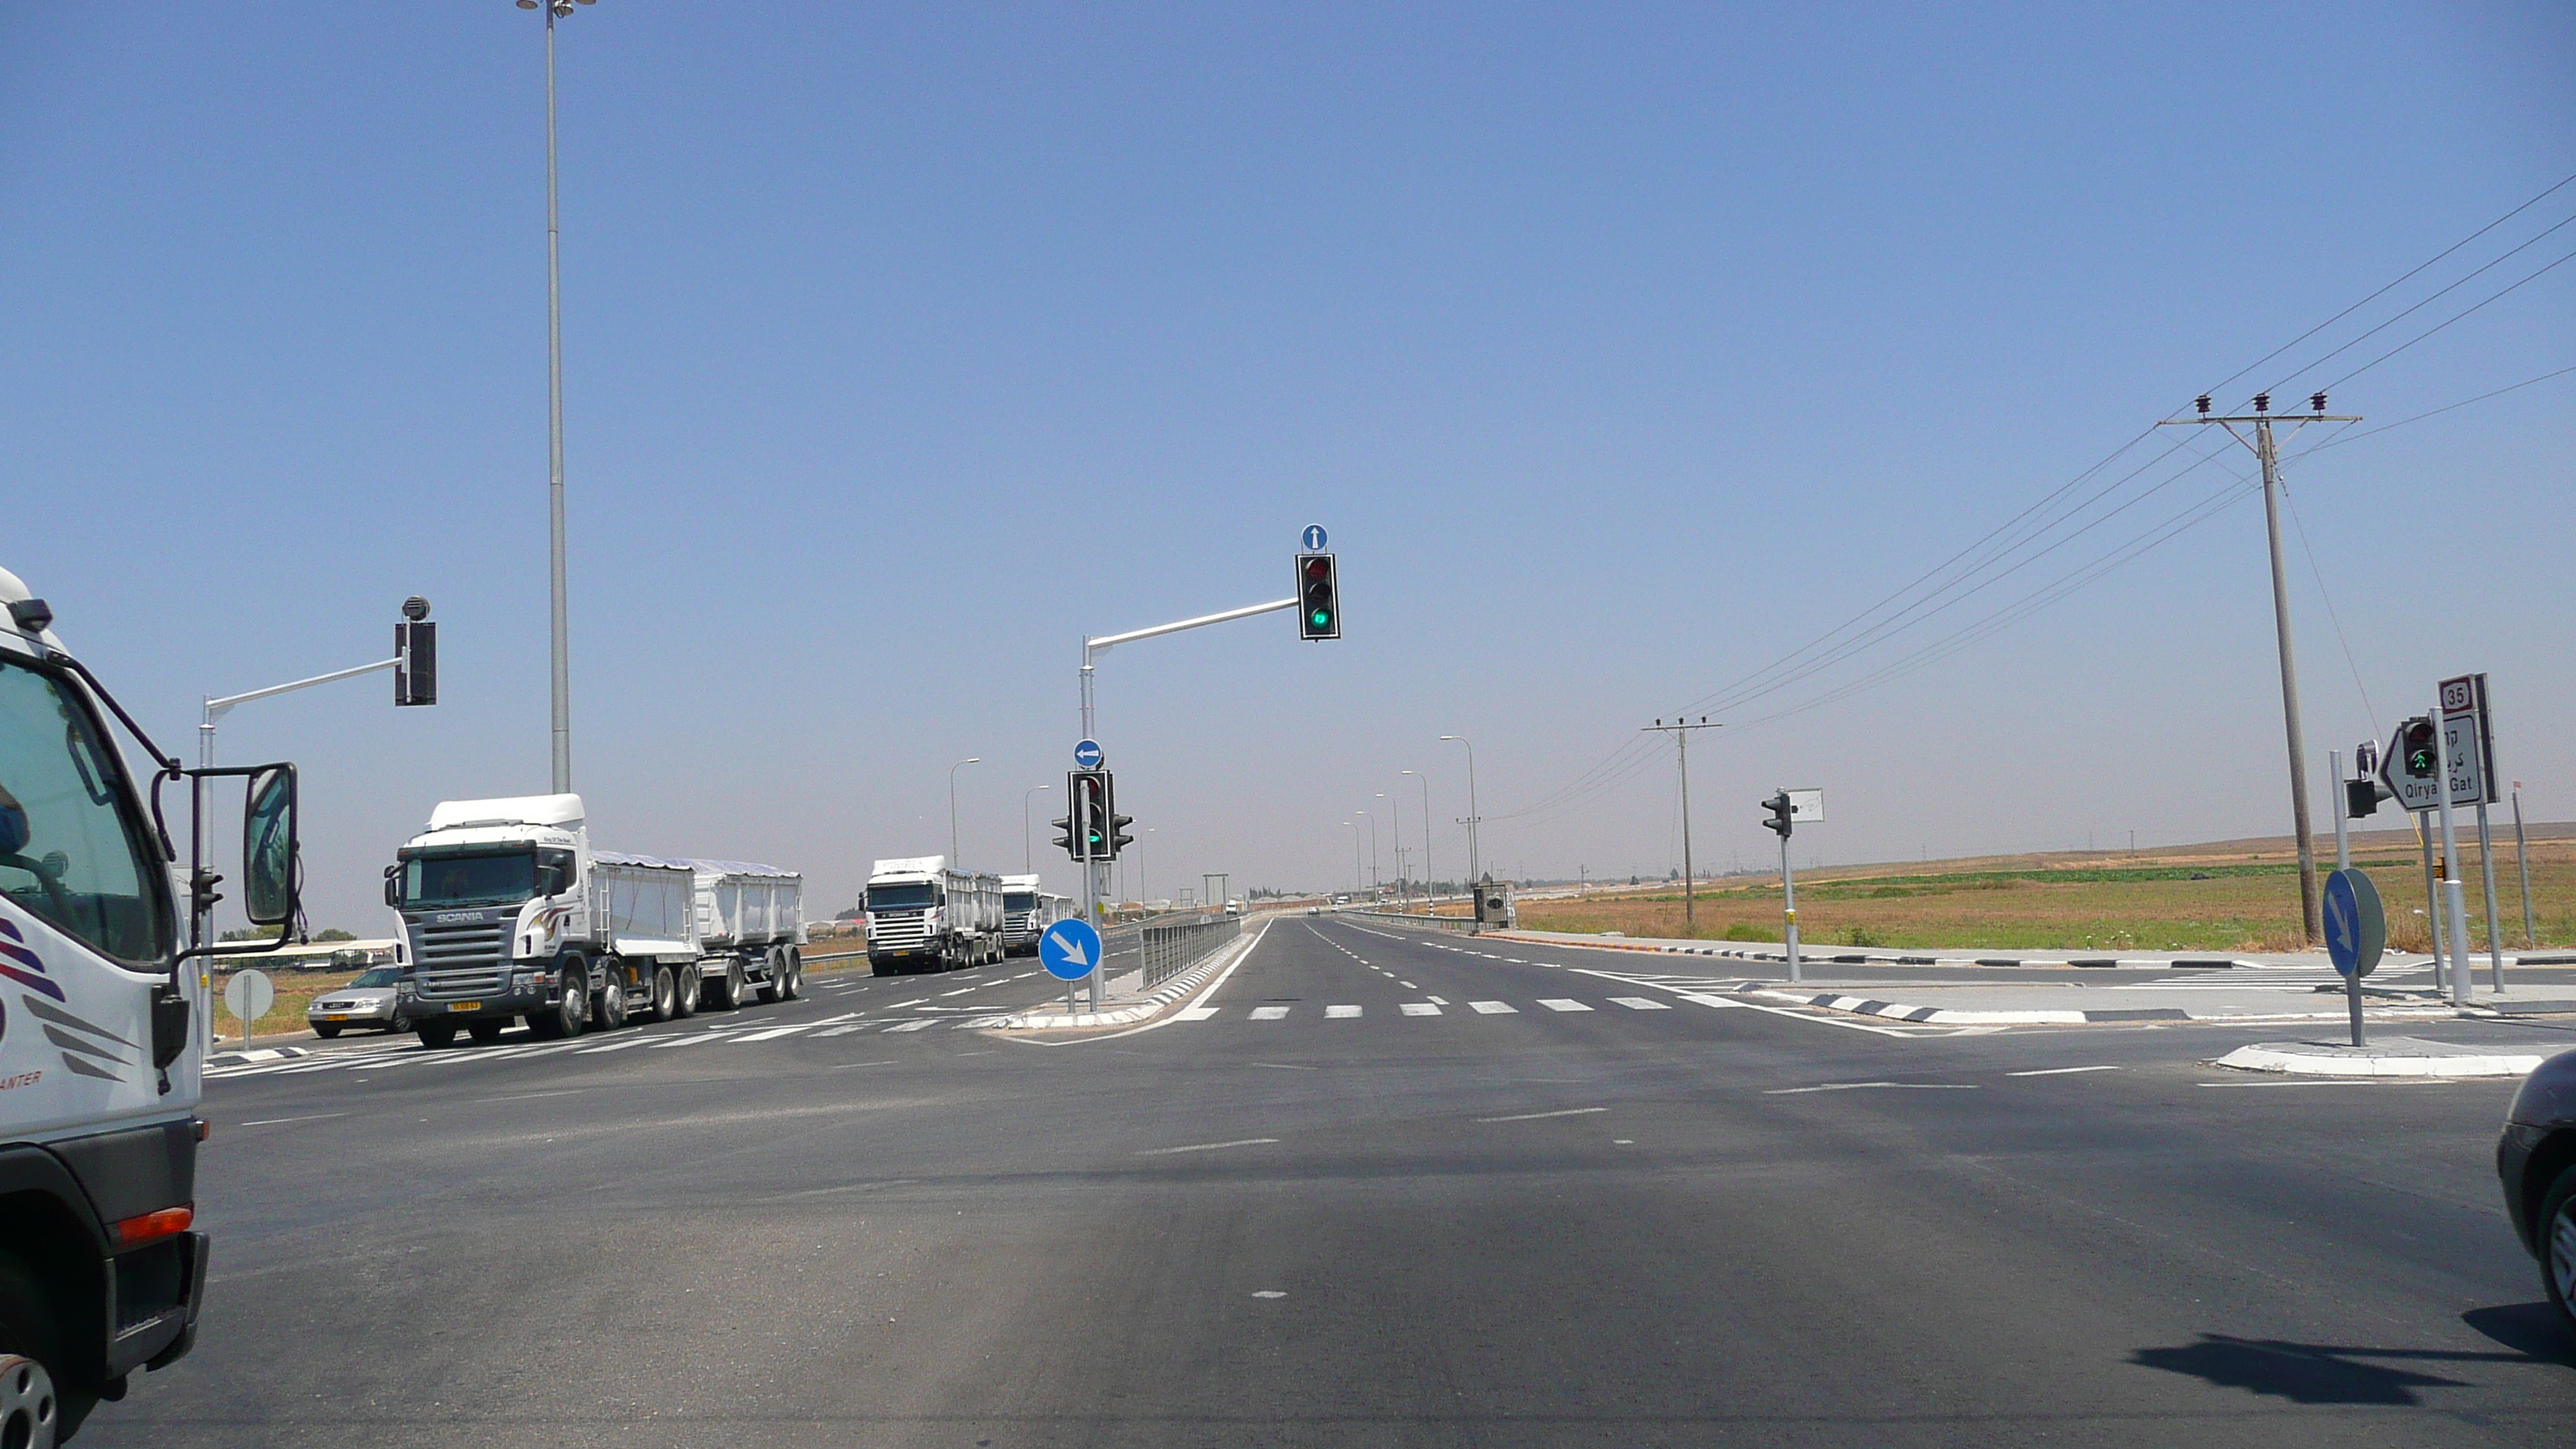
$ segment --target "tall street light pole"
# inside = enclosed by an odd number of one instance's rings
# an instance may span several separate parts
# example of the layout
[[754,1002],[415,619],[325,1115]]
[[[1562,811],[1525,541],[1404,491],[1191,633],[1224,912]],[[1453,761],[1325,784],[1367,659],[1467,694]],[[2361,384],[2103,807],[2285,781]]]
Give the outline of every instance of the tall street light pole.
[[1361,892],[1361,842],[1360,827],[1353,822],[1343,821],[1342,825],[1353,830],[1354,834],[1354,896]]
[[1428,801],[1427,777],[1413,770],[1403,770],[1401,774],[1415,777],[1421,786],[1423,830],[1422,861],[1425,872],[1426,914],[1437,914],[1434,905],[1434,895],[1431,884],[1434,874],[1428,858],[1430,834],[1430,809]]
[[1399,904],[1406,898],[1409,876],[1405,864],[1405,848],[1402,843],[1400,801],[1390,797],[1387,792],[1376,792],[1374,798],[1388,800],[1391,814],[1391,832],[1394,838],[1394,850],[1398,857],[1399,871]]
[[572,792],[568,662],[568,616],[565,553],[565,496],[562,423],[562,381],[559,294],[559,232],[555,60],[555,21],[573,13],[571,0],[517,0],[519,8],[544,10],[546,66],[546,166],[549,395],[550,636],[551,650],[551,779],[554,794]]
[[1470,853],[1470,863],[1468,878],[1470,889],[1474,889],[1474,882],[1480,878],[1479,814],[1476,801],[1475,768],[1472,743],[1463,737],[1454,735],[1444,735],[1439,738],[1445,742],[1458,742],[1467,747],[1470,779],[1470,813],[1466,820]]
[[956,771],[964,766],[981,762],[980,757],[970,757],[952,764],[949,773],[949,812],[951,817],[952,845],[950,856],[950,865],[952,869],[962,868],[959,849],[956,798]]
[[1048,790],[1052,787],[1047,784],[1040,784],[1024,792],[1023,809],[1024,843],[1024,872],[1034,873],[1029,808],[1031,799],[1035,793]]
[[1374,814],[1366,810],[1355,811],[1368,821],[1368,872],[1367,887],[1373,893],[1379,882],[1377,841],[1375,835]]

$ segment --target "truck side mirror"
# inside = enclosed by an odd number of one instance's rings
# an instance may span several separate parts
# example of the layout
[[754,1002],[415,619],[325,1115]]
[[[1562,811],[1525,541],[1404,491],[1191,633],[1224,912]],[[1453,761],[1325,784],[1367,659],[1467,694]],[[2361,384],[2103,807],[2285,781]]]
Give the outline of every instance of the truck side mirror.
[[389,907],[398,909],[401,904],[400,874],[403,867],[398,864],[385,867],[383,892],[385,904]]
[[296,776],[292,765],[276,765],[259,771],[249,777],[243,827],[244,881],[244,911],[253,925],[289,925],[295,917],[297,904]]

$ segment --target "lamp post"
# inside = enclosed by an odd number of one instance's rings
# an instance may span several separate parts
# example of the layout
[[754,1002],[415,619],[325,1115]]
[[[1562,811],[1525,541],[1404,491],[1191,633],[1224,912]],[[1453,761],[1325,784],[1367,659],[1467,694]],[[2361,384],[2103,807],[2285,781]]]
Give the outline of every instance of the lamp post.
[[1406,898],[1409,875],[1405,867],[1405,849],[1402,842],[1400,804],[1385,792],[1376,792],[1375,798],[1388,800],[1391,813],[1391,832],[1394,838],[1394,850],[1398,857],[1399,871],[1399,904]]
[[1338,823],[1354,831],[1354,896],[1361,892],[1361,842],[1360,827],[1353,822],[1345,821]]
[[1426,914],[1436,914],[1436,906],[1432,887],[1433,871],[1428,858],[1430,834],[1427,777],[1418,772],[1407,769],[1400,773],[1416,778],[1421,787],[1422,803],[1422,817],[1424,824],[1422,851],[1422,862],[1425,872]]
[[1479,817],[1476,796],[1474,755],[1472,743],[1463,737],[1454,735],[1444,735],[1439,738],[1445,742],[1459,742],[1467,748],[1470,779],[1470,813],[1466,820],[1470,851],[1469,886],[1472,890],[1480,872]]
[[1036,793],[1048,790],[1052,787],[1047,784],[1040,784],[1024,792],[1023,809],[1024,843],[1024,872],[1034,873],[1029,811],[1031,797]]
[[949,812],[951,816],[952,842],[950,857],[951,868],[962,868],[959,845],[956,800],[956,771],[966,765],[980,763],[980,757],[970,757],[952,764],[949,773]]
[[1378,884],[1378,855],[1373,812],[1365,810],[1355,811],[1368,821],[1368,868],[1367,887],[1373,895]]
[[553,793],[564,794],[572,791],[568,669],[568,646],[559,287],[559,221],[557,197],[557,146],[554,36],[556,21],[573,13],[572,0],[517,0],[519,9],[544,9],[547,114],[546,119],[547,271],[549,352],[549,462],[551,713],[551,768]]

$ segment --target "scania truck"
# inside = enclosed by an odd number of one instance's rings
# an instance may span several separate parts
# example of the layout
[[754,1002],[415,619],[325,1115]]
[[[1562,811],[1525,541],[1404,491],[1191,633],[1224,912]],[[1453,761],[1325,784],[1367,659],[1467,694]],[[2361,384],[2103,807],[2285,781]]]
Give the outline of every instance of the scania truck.
[[1002,875],[1005,918],[1003,935],[1005,954],[1036,955],[1040,938],[1049,927],[1073,913],[1069,899],[1043,891],[1041,876],[1034,874]]
[[[289,764],[189,771],[159,749],[51,630],[53,611],[14,575],[0,569],[0,949],[0,1446],[46,1446],[69,1438],[99,1401],[123,1399],[135,1369],[159,1370],[191,1350],[206,1279],[209,1240],[193,1227],[200,1096],[212,913],[223,877],[206,866],[210,784],[242,781],[240,904],[253,925],[293,926],[298,916],[294,769]],[[190,796],[191,862],[181,877],[160,804],[164,786],[184,779]],[[146,794],[110,731],[112,719],[154,762]]]
[[881,976],[921,970],[955,970],[1002,959],[1004,915],[1001,878],[951,869],[945,856],[876,860],[864,895],[872,973]]
[[769,866],[624,854],[592,849],[580,796],[556,795],[441,802],[422,833],[403,845],[385,872],[385,900],[396,911],[399,948],[412,971],[397,987],[397,1015],[430,1049],[451,1046],[460,1030],[479,1044],[491,1043],[517,1018],[543,1039],[623,1026],[632,1014],[663,1021],[692,1015],[703,1005],[724,1008],[794,997],[801,992],[801,877]]

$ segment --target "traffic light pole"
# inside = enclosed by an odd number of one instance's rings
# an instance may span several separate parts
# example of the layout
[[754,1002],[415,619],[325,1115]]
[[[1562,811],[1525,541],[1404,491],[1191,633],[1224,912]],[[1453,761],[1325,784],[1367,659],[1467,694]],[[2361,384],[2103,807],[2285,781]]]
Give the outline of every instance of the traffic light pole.
[[[2170,420],[2164,425],[2217,424],[2243,444],[2247,441],[2234,425],[2249,424],[2255,436],[2248,445],[2258,457],[2264,499],[2295,833],[2300,885],[2304,944],[2316,942],[2322,937],[2321,910],[2305,764],[2304,745],[2279,517],[2280,482],[2268,393],[2256,396],[2253,416],[2210,417],[2208,396],[2196,400],[2199,417]],[[2296,422],[2358,422],[2360,417],[2325,415],[2325,393],[2311,396],[2312,413],[2292,416]]]
[[[1096,740],[1095,657],[1116,645],[1298,607],[1301,599],[1294,597],[1106,636],[1085,637],[1079,679],[1080,695],[1081,739]],[[1084,920],[1098,926],[1100,900],[1108,891],[1109,860],[1087,860],[1082,864]],[[1106,960],[1096,964],[1088,982],[1093,1012],[1100,1010]],[[1078,819],[1076,839],[1081,838]],[[1103,824],[1114,833],[1114,825]]]
[[1799,940],[1794,890],[1794,871],[1790,849],[1790,835],[1784,830],[1780,835],[1784,903],[1784,938],[1789,983],[1796,984],[1802,980]]
[[2450,982],[2451,999],[2455,1005],[2467,1005],[2469,993],[2468,943],[2464,890],[2459,876],[2455,824],[2451,798],[2451,769],[2442,704],[2438,689],[2435,706],[2429,717],[2434,723],[2433,737],[2437,754],[2436,785],[2443,854],[2443,897],[2451,963]]

